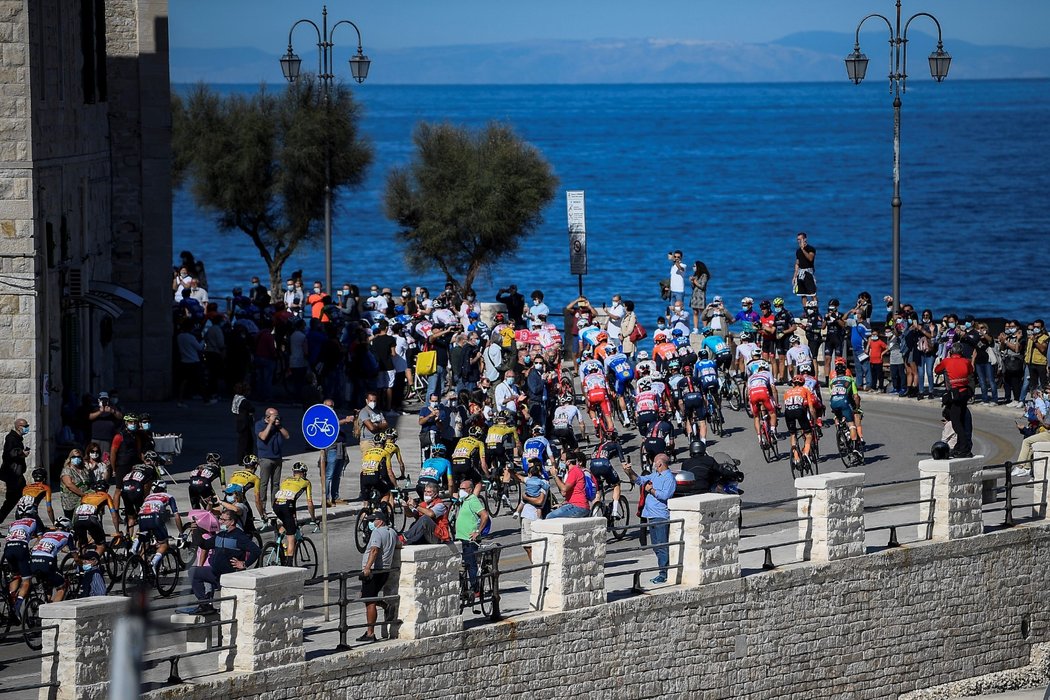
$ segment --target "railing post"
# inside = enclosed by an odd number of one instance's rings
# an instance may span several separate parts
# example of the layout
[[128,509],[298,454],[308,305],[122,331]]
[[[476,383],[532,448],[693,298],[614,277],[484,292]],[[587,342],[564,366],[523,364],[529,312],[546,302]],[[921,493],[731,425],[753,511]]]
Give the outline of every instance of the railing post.
[[865,554],[863,473],[832,472],[825,474],[796,478],[795,483],[799,498],[797,504],[799,540],[809,540],[796,546],[798,559],[820,562],[832,561]]
[[[540,610],[547,611],[573,610],[606,602],[605,579],[606,537],[607,520],[603,518],[557,518],[548,520],[536,520],[532,526],[532,536],[547,539],[533,546],[533,562],[547,562],[545,577],[543,567],[532,568],[530,599],[543,601]],[[546,580],[546,591],[542,590]]]
[[107,697],[110,678],[109,668],[115,622],[128,613],[129,599],[121,597],[91,597],[43,605],[40,609],[42,627],[57,625],[58,629],[42,630],[43,651],[55,650],[58,656],[42,658],[41,682],[58,682],[58,688],[42,688],[39,692],[39,700],[74,700],[87,697]]
[[235,649],[219,653],[219,669],[229,671],[253,672],[304,661],[303,616],[304,586],[307,571],[303,568],[278,566],[227,573],[222,577],[220,595],[236,599],[221,601],[221,619],[232,620],[229,644],[235,644]]
[[1047,515],[1047,484],[1038,482],[1048,480],[1048,462],[1050,462],[1050,442],[1040,442],[1033,445],[1032,479],[1036,482],[1033,486],[1033,504],[1032,517],[1038,519],[1045,519]]
[[459,575],[462,559],[457,548],[440,544],[432,545],[405,546],[401,551],[401,564],[398,584],[400,599],[400,617],[402,621],[398,635],[402,639],[417,639],[451,633],[462,630],[462,615],[459,609]]
[[346,572],[341,572],[338,579],[339,583],[339,599],[338,603],[339,607],[339,642],[336,650],[343,651],[351,649],[348,643],[347,635],[349,628],[347,616],[349,604],[348,595],[348,587],[347,582],[349,574]]
[[[925,521],[932,518],[932,540],[951,540],[980,535],[983,531],[983,520],[981,504],[981,491],[982,487],[980,475],[985,457],[980,455],[972,458],[941,460],[928,459],[920,461],[918,466],[921,477],[934,477],[920,481],[920,497],[924,502],[933,498],[932,511],[930,503],[920,503],[920,520]],[[918,536],[924,539],[928,526],[924,523],[918,526]]]
[[[668,502],[671,520],[682,520],[682,523],[672,523],[671,540],[682,539],[682,562],[681,585],[693,587],[740,577],[739,549],[740,537],[740,500],[738,495],[700,494],[692,496],[672,499]],[[676,529],[680,530],[680,538],[674,537]]]

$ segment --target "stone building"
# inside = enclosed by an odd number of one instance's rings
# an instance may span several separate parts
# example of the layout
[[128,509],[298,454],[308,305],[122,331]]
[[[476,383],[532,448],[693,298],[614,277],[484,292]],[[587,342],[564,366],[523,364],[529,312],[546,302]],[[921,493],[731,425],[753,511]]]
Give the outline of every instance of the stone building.
[[170,107],[167,46],[167,0],[0,0],[0,396],[0,430],[6,433],[15,417],[25,416],[32,426],[30,459],[39,464],[54,461],[63,420],[87,394],[116,390],[124,402],[160,398],[169,390],[171,372],[170,293],[171,265]]

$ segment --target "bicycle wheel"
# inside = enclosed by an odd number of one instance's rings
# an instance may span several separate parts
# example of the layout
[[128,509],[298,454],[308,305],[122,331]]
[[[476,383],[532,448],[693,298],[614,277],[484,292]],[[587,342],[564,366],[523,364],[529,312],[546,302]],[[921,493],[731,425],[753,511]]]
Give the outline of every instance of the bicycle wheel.
[[741,410],[743,403],[741,394],[734,384],[731,384],[726,387],[724,394],[725,397],[728,401],[729,406],[734,412],[738,412]]
[[272,541],[267,543],[260,557],[263,567],[274,566],[281,566],[280,548],[276,541]]
[[496,481],[490,481],[484,486],[483,493],[492,505],[492,510],[489,511],[492,517],[497,517],[502,507],[502,491],[500,482]]
[[760,445],[764,460],[768,463],[774,462],[775,454],[775,448],[770,434],[767,430],[763,430],[760,437]]
[[1,592],[0,590],[0,609],[0,645],[5,641],[12,625],[14,614],[10,597],[6,584]]
[[295,566],[306,569],[308,579],[316,578],[318,574],[319,560],[316,547],[312,541],[306,536],[296,544]]
[[510,511],[513,512],[521,503],[521,486],[517,479],[512,478],[511,481],[504,485],[503,494],[507,501],[505,505],[509,504]]
[[851,468],[853,459],[852,456],[852,445],[848,433],[840,427],[836,432],[836,442],[839,456],[845,468]]
[[137,588],[150,582],[150,575],[147,571],[147,565],[141,557],[136,555],[130,558],[125,565],[121,580],[121,594],[127,596]]
[[170,549],[162,557],[155,571],[155,583],[158,593],[163,597],[168,597],[172,595],[178,586],[182,567],[179,559]]
[[369,539],[370,532],[368,526],[368,519],[371,515],[367,510],[363,510],[358,513],[355,522],[355,543],[356,547],[360,553],[364,553]]
[[618,498],[620,517],[613,520],[612,536],[615,540],[619,541],[625,538],[629,532],[626,528],[630,525],[630,510],[627,498],[622,495]]
[[390,524],[395,530],[399,534],[403,533],[406,527],[407,521],[407,513],[405,509],[399,501],[395,501],[394,507],[387,507],[386,511],[390,517]]
[[[263,542],[261,534],[256,531],[251,536],[260,550],[260,556],[256,560],[253,568],[259,568],[263,566],[263,558],[261,554],[263,550]],[[192,548],[192,552],[196,552],[196,548]]]
[[23,603],[21,621],[24,641],[31,650],[40,651],[43,645],[41,628],[42,624],[39,612],[40,607],[46,602],[39,587],[35,586]]
[[479,586],[481,613],[487,617],[491,617],[494,609],[494,599],[495,591],[494,582],[489,566],[483,566],[479,572],[478,588]]

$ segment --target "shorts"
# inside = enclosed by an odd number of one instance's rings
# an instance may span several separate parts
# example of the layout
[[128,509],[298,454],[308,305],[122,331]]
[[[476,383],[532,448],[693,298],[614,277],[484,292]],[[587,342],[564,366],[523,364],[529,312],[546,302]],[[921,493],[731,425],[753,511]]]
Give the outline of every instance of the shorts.
[[61,587],[65,585],[65,579],[59,571],[56,559],[52,557],[31,556],[29,561],[30,573],[35,577],[53,587]]
[[476,484],[483,478],[478,467],[472,459],[465,462],[453,463],[451,472],[453,479],[454,485],[458,485],[461,481],[469,479]]
[[534,521],[528,518],[522,517],[521,520],[521,526],[520,533],[522,542],[526,542],[532,539],[532,525]]
[[776,354],[779,356],[786,356],[791,347],[791,339],[794,334],[789,334],[776,340]]
[[854,421],[854,410],[852,405],[847,402],[846,404],[839,407],[832,406],[833,415],[838,419],[844,420],[848,423]]
[[486,447],[486,458],[490,463],[495,460],[506,461],[510,460],[506,446],[502,444],[489,447]]
[[389,577],[389,572],[384,573],[375,573],[371,576],[367,578],[362,577],[362,598],[380,597]]
[[846,357],[845,343],[844,339],[840,340],[831,339],[830,341],[826,340],[824,349],[825,361],[840,357]]
[[811,296],[815,295],[817,290],[814,273],[812,268],[802,268],[797,272],[795,283],[795,294],[801,296]]
[[727,370],[730,368],[732,360],[732,355],[729,353],[724,353],[715,357],[716,364],[717,368],[723,370]]
[[215,492],[210,482],[203,482],[201,483],[190,483],[188,487],[188,491],[191,507],[198,508],[207,500],[215,496]]
[[636,414],[636,423],[639,434],[646,434],[651,426],[658,418],[657,413],[653,411],[647,411]]
[[361,473],[360,480],[361,491],[363,496],[367,497],[370,491],[374,490],[382,497],[391,491],[392,487],[388,480],[377,474],[367,475]]
[[614,391],[617,396],[624,396],[627,388],[631,381],[631,377],[618,377],[615,378]]
[[753,396],[749,394],[749,399],[752,415],[757,416],[759,413],[759,406],[764,407],[768,414],[772,417],[776,417],[776,410],[771,398],[768,394],[764,395],[758,394]]
[[133,491],[129,492],[121,490],[121,500],[123,512],[126,519],[136,519],[139,511],[145,499],[145,495],[140,491]]
[[598,459],[590,459],[589,468],[590,471],[597,481],[599,488],[606,484],[613,486],[620,484],[620,478],[611,464],[610,460],[602,458]]
[[158,543],[166,543],[170,537],[164,519],[157,515],[151,514],[139,517],[138,525],[140,534],[152,534]]
[[761,340],[761,349],[764,354],[775,354],[777,347],[777,342],[775,338],[768,338],[763,336]]
[[587,402],[589,408],[596,408],[600,405],[604,405],[607,398],[607,392],[603,389],[593,389],[588,391],[586,396]]
[[812,429],[812,423],[809,411],[804,410],[795,409],[785,412],[785,418],[788,431],[793,432],[798,430],[807,431]]
[[9,563],[10,569],[23,578],[30,576],[31,572],[30,567],[29,547],[27,543],[19,541],[14,541],[7,543],[3,553],[3,559]]
[[100,519],[96,517],[88,517],[86,518],[78,518],[73,525],[73,532],[74,538],[78,546],[88,546],[88,537],[96,545],[102,545],[106,540],[106,535]]
[[296,509],[294,504],[284,503],[279,504],[274,504],[273,510],[274,514],[283,525],[286,535],[294,535],[299,531],[299,527],[296,516]]
[[683,395],[682,399],[685,410],[686,417],[695,415],[698,420],[703,420],[706,416],[707,412],[706,405],[703,394],[699,392],[689,392]]
[[382,389],[391,388],[394,386],[395,378],[395,370],[380,370],[377,375],[377,388]]
[[571,451],[577,449],[578,443],[574,432],[572,428],[564,427],[566,428],[555,428],[553,434],[554,436],[564,448]]
[[665,451],[667,448],[664,438],[650,437],[645,439],[642,445],[643,452],[648,455],[653,456]]

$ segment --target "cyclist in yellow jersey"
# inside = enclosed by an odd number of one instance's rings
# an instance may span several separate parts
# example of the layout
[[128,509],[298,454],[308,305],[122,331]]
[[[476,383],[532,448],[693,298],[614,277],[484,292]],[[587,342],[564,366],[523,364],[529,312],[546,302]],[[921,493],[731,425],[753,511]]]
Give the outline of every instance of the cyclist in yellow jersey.
[[460,439],[457,443],[451,458],[453,483],[460,483],[464,480],[471,480],[474,484],[473,494],[478,495],[482,489],[482,478],[487,478],[489,474],[484,444],[481,440],[483,433],[483,428],[477,425],[473,425],[469,428],[468,435]]
[[392,469],[395,457],[399,464],[401,480],[405,478],[405,464],[399,447],[396,443],[398,436],[397,429],[391,428],[383,432],[384,446],[389,456],[389,465]]
[[391,453],[386,447],[383,433],[377,433],[373,435],[371,445],[363,449],[360,478],[361,492],[363,497],[367,498],[370,491],[374,490],[379,493],[383,501],[393,507],[393,499],[390,493],[395,479],[391,463]]
[[285,552],[282,559],[282,564],[291,566],[294,561],[296,546],[296,534],[299,530],[296,516],[297,500],[304,492],[306,495],[308,512],[312,520],[316,520],[312,495],[311,482],[306,478],[307,468],[303,462],[296,462],[292,468],[293,478],[282,480],[278,490],[274,496],[274,514],[280,521],[283,526],[285,538]]
[[260,517],[265,517],[266,513],[260,498],[260,478],[255,474],[258,466],[258,459],[254,454],[246,455],[242,461],[243,469],[234,472],[229,481],[230,484],[241,486],[246,501],[247,499],[247,492],[254,487],[254,493],[255,501]]
[[[495,464],[497,460],[502,460],[504,466],[509,466],[517,463],[521,456],[521,446],[517,431],[513,426],[509,425],[510,417],[508,411],[500,411],[496,418],[495,424],[489,427],[485,440],[485,446],[486,458],[489,464]],[[504,469],[501,476],[503,483],[509,483],[511,478],[510,469]]]

